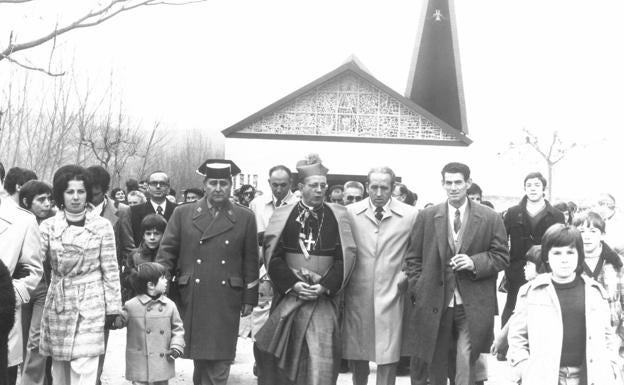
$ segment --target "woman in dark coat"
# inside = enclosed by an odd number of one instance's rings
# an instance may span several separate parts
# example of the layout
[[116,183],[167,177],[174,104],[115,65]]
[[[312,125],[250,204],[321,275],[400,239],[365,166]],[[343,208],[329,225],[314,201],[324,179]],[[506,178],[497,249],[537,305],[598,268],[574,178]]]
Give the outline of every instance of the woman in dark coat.
[[5,264],[0,259],[0,385],[8,384],[8,349],[7,345],[8,341],[8,336],[14,324],[16,303],[13,285],[12,282],[12,278]]

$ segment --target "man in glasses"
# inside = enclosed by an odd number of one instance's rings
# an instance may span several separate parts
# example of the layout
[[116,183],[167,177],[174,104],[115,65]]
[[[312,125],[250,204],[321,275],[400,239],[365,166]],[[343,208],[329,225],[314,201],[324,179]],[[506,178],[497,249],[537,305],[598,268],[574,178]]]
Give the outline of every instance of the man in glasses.
[[133,234],[134,244],[137,248],[141,241],[143,236],[141,229],[141,222],[146,215],[153,214],[158,214],[169,220],[177,204],[169,201],[166,197],[170,189],[170,181],[168,175],[161,171],[155,171],[150,174],[147,181],[148,187],[149,198],[145,203],[131,207],[131,226]]
[[184,357],[192,359],[194,363],[193,384],[198,385],[226,385],[231,365],[235,356],[240,317],[249,315],[258,300],[258,254],[256,225],[254,214],[247,208],[230,202],[232,178],[241,171],[232,161],[221,159],[208,159],[196,171],[204,177],[205,196],[197,201],[179,206],[170,218],[160,245],[156,260],[167,268],[177,279],[178,305],[184,325],[186,343]]
[[344,184],[344,188],[343,199],[344,205],[348,205],[362,200],[364,196],[365,189],[362,183],[355,181],[348,181]]
[[377,362],[377,385],[389,385],[395,383],[397,363],[400,357],[404,303],[404,293],[407,288],[407,276],[401,271],[409,244],[409,237],[415,223],[417,212],[415,208],[392,198],[395,181],[395,173],[389,167],[377,167],[368,172],[368,190],[369,198],[347,206],[357,248],[355,268],[345,292],[343,330],[343,358],[348,359],[353,373],[353,385],[367,384],[369,372],[369,361]]

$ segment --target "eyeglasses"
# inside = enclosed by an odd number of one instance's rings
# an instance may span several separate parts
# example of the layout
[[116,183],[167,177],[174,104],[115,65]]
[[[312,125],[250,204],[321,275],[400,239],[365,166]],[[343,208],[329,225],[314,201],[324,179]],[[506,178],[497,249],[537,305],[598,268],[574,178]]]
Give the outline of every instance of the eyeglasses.
[[353,201],[357,202],[362,200],[364,198],[361,196],[353,196],[349,195],[344,198],[348,201]]
[[332,198],[331,201],[333,203],[338,203],[342,202],[342,199],[340,198]]
[[153,187],[167,187],[169,186],[169,182],[163,181],[150,181],[148,184]]
[[243,195],[248,196],[253,196],[254,194],[254,192],[252,191],[246,191],[248,192],[244,192]]

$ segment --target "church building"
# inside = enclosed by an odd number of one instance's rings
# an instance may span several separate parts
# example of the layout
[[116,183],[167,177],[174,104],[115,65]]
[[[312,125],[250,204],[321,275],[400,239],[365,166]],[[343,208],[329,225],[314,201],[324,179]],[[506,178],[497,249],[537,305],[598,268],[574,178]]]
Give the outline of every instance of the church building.
[[269,168],[281,163],[294,170],[294,164],[308,153],[317,153],[330,171],[328,185],[341,184],[348,180],[365,181],[368,170],[376,166],[390,166],[404,184],[420,196],[417,206],[421,207],[428,201],[437,202],[442,195],[440,169],[449,161],[461,161],[471,141],[468,134],[452,0],[430,0],[424,2],[423,9],[405,96],[398,93],[376,78],[354,57],[339,67],[224,130],[226,158],[235,160],[243,171],[235,182],[235,187],[248,182],[266,193],[271,193],[267,181]]

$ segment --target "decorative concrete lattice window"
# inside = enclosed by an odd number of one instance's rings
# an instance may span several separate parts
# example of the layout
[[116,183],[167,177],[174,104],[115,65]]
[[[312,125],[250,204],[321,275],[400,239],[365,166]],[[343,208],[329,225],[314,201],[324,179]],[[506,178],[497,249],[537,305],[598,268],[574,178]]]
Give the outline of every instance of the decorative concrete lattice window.
[[266,115],[239,131],[243,133],[338,137],[349,137],[450,141],[457,140],[454,136],[447,134],[437,125],[391,95],[381,90],[354,73],[347,72],[305,93],[289,103]]

